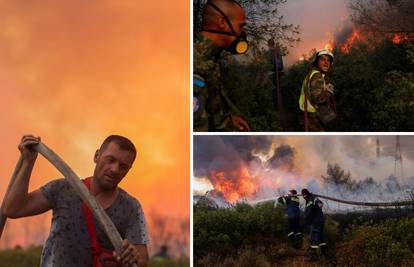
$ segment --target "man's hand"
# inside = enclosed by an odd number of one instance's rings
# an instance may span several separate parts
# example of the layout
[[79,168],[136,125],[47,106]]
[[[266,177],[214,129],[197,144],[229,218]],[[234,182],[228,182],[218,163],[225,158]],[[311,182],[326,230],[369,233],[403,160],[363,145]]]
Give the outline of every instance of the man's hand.
[[40,137],[36,137],[32,135],[24,135],[22,138],[20,143],[18,147],[24,160],[33,161],[37,158],[38,153],[37,151],[33,149],[33,146],[37,144],[41,141]]
[[334,95],[334,86],[330,83],[326,85],[326,90],[333,95]]
[[139,267],[143,266],[147,266],[148,260],[148,255],[145,244],[145,250],[141,249],[140,246],[142,245],[135,246],[125,239],[126,240],[123,240],[121,253],[119,256],[114,250],[114,256],[117,261],[123,264],[121,265],[126,267],[131,266],[135,262]]
[[251,131],[251,129],[249,125],[244,119],[239,116],[235,115],[231,115],[231,119],[234,126],[237,130],[242,131]]
[[15,180],[10,188],[9,192],[4,199],[2,213],[11,218],[17,218],[36,215],[44,212],[50,209],[51,207],[48,201],[39,189],[38,189],[28,194],[29,181],[38,153],[38,152],[32,147],[40,142],[40,137],[36,137],[32,135],[24,135],[18,147],[20,151],[23,162],[16,174]]

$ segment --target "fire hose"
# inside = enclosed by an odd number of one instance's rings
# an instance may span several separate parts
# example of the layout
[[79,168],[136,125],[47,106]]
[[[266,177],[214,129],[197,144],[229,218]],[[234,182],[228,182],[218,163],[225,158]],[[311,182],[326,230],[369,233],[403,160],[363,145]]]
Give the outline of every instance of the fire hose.
[[[313,194],[314,196],[325,199],[340,203],[351,205],[365,206],[378,207],[388,207],[405,206],[414,205],[414,200],[399,201],[385,202],[369,202],[353,201],[335,198],[318,194]],[[266,199],[253,201],[249,203],[254,205],[260,203],[274,200],[274,198],[268,198]],[[295,195],[291,195],[294,196],[302,196],[301,194],[297,194]]]
[[[329,200],[336,202],[341,203],[352,205],[367,206],[377,207],[388,206],[401,206],[414,205],[414,200],[403,201],[383,202],[365,202],[355,201],[345,200],[317,194],[312,194],[316,197],[317,197]],[[302,194],[298,194],[295,196],[302,196]]]
[[[114,248],[117,253],[120,254],[122,243],[122,238],[115,226],[100,204],[96,200],[89,192],[89,191],[78,176],[74,172],[60,157],[45,145],[43,143],[39,143],[33,147],[53,165],[60,171],[75,191],[88,206],[94,216],[102,226],[105,233],[108,237]],[[6,198],[16,178],[18,172],[22,164],[22,158],[20,157],[17,163],[11,178],[4,198]],[[7,217],[0,213],[0,239]],[[138,267],[135,263],[131,266]],[[2,201],[2,209],[4,204],[4,200]]]
[[403,206],[414,205],[414,200],[401,201],[385,202],[366,202],[354,201],[339,199],[327,196],[317,194],[313,194],[314,196],[325,199],[337,202],[351,205],[368,206],[374,207],[399,206]]

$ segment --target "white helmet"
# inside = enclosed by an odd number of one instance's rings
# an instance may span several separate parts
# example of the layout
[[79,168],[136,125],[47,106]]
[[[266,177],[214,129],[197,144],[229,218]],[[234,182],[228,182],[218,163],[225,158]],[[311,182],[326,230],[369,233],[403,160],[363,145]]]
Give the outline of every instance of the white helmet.
[[333,63],[334,57],[332,53],[333,52],[328,51],[330,50],[324,49],[319,51],[316,54],[315,60],[316,62],[318,58],[323,55],[328,55],[331,59],[331,63]]

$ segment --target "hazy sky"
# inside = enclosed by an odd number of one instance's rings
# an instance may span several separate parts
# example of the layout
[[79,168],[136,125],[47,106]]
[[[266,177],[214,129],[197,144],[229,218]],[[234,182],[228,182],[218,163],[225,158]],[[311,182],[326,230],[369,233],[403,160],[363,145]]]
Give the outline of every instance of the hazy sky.
[[350,0],[288,0],[286,4],[281,6],[280,12],[285,18],[285,22],[289,24],[299,25],[301,29],[301,37],[302,41],[290,49],[290,54],[284,58],[286,64],[290,65],[299,59],[303,54],[307,55],[310,50],[314,48],[318,50],[322,49],[328,41],[332,40],[334,33],[349,23],[349,10],[347,7]]
[[[0,0],[0,125],[0,146],[2,150],[0,157],[0,196],[2,196],[18,157],[17,146],[22,135],[28,133],[40,135],[45,143],[54,150],[82,177],[91,175],[93,170],[93,154],[107,135],[114,133],[128,136],[137,146],[138,156],[134,166],[120,186],[140,200],[146,213],[154,210],[165,216],[184,218],[189,216],[189,13],[189,1],[166,0],[155,6],[153,1],[79,1],[60,1],[50,0],[37,2]],[[34,189],[61,175],[40,157],[29,186]],[[36,217],[32,221],[42,224]],[[8,227],[19,224],[13,221]]]
[[[396,136],[379,136],[380,157],[376,157],[376,136],[195,136],[194,141],[194,160],[195,192],[201,192],[209,187],[208,181],[212,171],[223,171],[228,174],[242,167],[246,167],[256,183],[273,182],[278,179],[277,183],[281,186],[288,186],[294,182],[295,186],[303,186],[312,180],[321,181],[321,175],[326,175],[327,163],[338,164],[346,171],[350,171],[352,178],[356,180],[361,180],[371,176],[377,181],[381,181],[393,174],[400,178],[400,168],[394,173],[396,145]],[[413,184],[414,162],[414,136],[400,136],[401,154],[403,158],[403,162],[405,181],[399,181],[404,183]],[[228,179],[239,179],[228,175]]]

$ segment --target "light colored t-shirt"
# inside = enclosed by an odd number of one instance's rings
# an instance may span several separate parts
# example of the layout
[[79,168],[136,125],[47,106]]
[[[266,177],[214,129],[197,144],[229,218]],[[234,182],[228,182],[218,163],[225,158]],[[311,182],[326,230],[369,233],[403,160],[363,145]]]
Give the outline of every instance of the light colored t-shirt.
[[[92,259],[91,244],[82,208],[82,201],[80,198],[65,179],[60,179],[49,182],[39,189],[49,202],[53,212],[52,222],[49,236],[44,246],[41,259],[41,267],[66,267],[72,266],[83,267],[88,267],[92,266]],[[113,204],[105,210],[108,215],[118,230],[123,239],[128,239],[130,243],[136,245],[149,243],[144,214],[139,201],[128,194],[125,190],[120,189],[117,197]],[[94,219],[95,228],[100,246],[106,249],[115,250],[103,230],[98,221]]]

